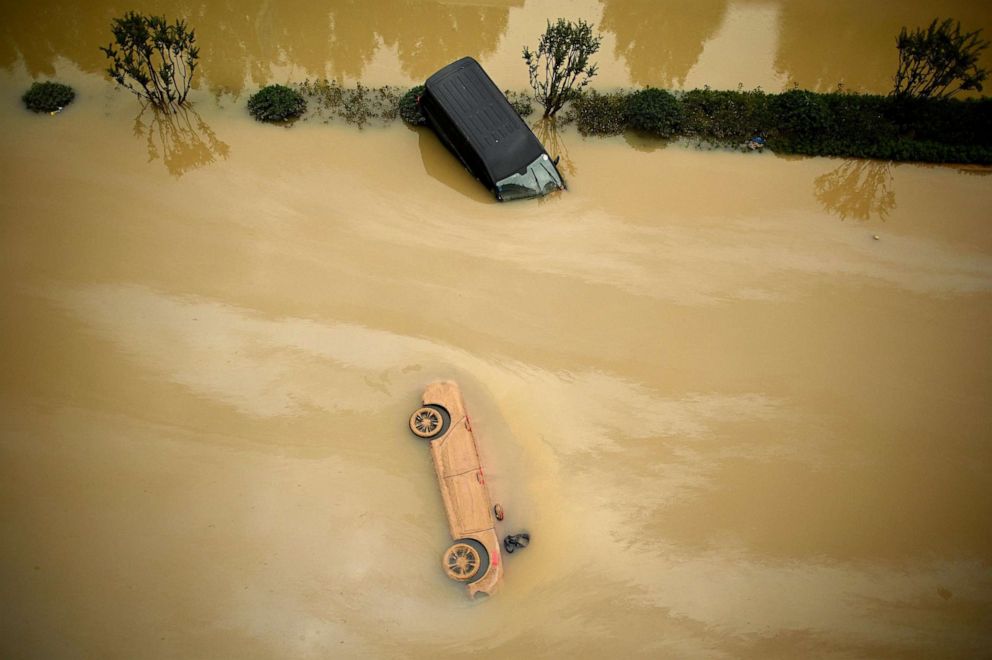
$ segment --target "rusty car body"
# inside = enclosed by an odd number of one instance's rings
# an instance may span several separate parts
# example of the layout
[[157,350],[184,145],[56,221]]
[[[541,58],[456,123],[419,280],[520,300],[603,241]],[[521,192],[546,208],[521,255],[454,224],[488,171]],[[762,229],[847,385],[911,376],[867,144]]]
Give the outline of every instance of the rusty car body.
[[499,539],[496,530],[496,517],[501,508],[493,506],[480,459],[477,444],[459,386],[454,382],[447,381],[429,384],[423,392],[422,405],[411,416],[409,426],[415,435],[428,441],[453,544],[442,555],[442,567],[449,578],[466,584],[469,595],[473,597],[478,593],[493,594],[502,582],[503,570]]

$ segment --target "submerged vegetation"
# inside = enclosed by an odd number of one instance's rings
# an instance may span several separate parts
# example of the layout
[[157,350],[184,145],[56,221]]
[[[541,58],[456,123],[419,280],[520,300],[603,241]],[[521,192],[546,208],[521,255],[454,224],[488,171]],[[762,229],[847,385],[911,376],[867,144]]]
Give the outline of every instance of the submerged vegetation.
[[264,87],[250,97],[247,104],[249,113],[258,121],[271,122],[284,122],[299,117],[307,108],[307,102],[300,93],[293,89],[282,85],[275,84]]
[[177,20],[170,25],[163,16],[147,16],[128,11],[123,17],[112,19],[113,41],[108,46],[100,48],[111,61],[106,73],[116,82],[161,110],[173,112],[186,103],[199,54],[194,30],[188,29],[185,21]]
[[[992,98],[952,99],[960,91],[982,91],[989,72],[978,64],[981,54],[991,45],[976,32],[963,31],[959,22],[935,19],[927,28],[910,31],[904,27],[898,36],[899,64],[889,96],[843,92],[819,93],[797,88],[773,95],[757,89],[725,91],[706,88],[682,92],[652,88],[604,93],[585,89],[598,70],[590,59],[599,49],[602,39],[585,20],[548,22],[535,51],[524,46],[523,53],[534,95],[508,90],[504,94],[521,118],[532,115],[535,101],[544,107],[544,121],[568,107],[563,120],[542,122],[534,130],[553,133],[556,141],[559,128],[573,121],[583,135],[616,135],[629,130],[661,139],[678,139],[704,147],[765,147],[777,153],[904,161],[992,165]],[[181,19],[170,24],[164,17],[131,12],[112,20],[113,42],[101,49],[111,60],[107,75],[157,109],[176,113],[186,104],[199,55],[195,32]],[[413,126],[427,124],[417,102],[425,88],[344,86],[335,81],[309,79],[297,84],[265,86],[247,100],[248,111],[258,121],[285,122],[298,118],[343,121],[357,126],[386,125],[398,118]],[[65,84],[36,82],[21,98],[28,108],[37,112],[57,112],[74,100],[75,92]],[[184,126],[194,125],[184,116]]]
[[37,112],[45,112],[54,113],[60,111],[74,100],[75,92],[71,87],[60,83],[48,81],[40,83],[36,81],[21,98],[28,109]]
[[533,98],[525,92],[519,92],[508,90],[504,90],[504,94],[514,109],[522,118],[526,118],[534,112],[533,103],[532,105]]
[[778,94],[767,94],[759,90],[716,91],[707,88],[674,94],[652,89],[631,93],[585,94],[573,102],[578,128],[583,134],[608,135],[631,129],[659,138],[681,137],[716,146],[741,146],[754,137],[762,137],[773,152],[793,154],[866,158],[905,161],[992,164],[992,99],[913,98],[845,93],[818,93],[797,89]]
[[315,117],[322,118],[327,121],[333,118],[341,119],[360,128],[371,124],[384,125],[393,121],[400,111],[400,103],[409,93],[404,96],[402,88],[393,86],[367,87],[359,83],[352,87],[345,87],[336,82],[325,80],[307,81],[296,86],[300,94],[314,101]]
[[576,119],[580,130],[583,134],[606,135],[615,135],[624,132],[628,126],[628,95],[622,92],[601,94],[593,90],[574,99],[571,112],[566,115],[566,121]]

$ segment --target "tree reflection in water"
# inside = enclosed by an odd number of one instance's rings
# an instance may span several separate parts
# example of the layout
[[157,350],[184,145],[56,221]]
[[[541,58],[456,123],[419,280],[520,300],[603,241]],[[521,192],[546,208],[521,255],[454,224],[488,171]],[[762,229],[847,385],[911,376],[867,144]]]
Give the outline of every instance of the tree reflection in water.
[[555,118],[541,118],[531,128],[553,160],[560,157],[557,167],[564,177],[572,176],[577,173],[577,169],[570,155],[560,127]]
[[896,205],[891,162],[852,159],[845,161],[835,169],[816,178],[814,182],[815,195],[825,210],[845,220],[849,218],[866,221],[876,217],[884,221]]
[[[902,0],[898,3],[868,2],[861,0],[789,0],[780,3],[779,42],[775,65],[776,70],[787,77],[787,87],[796,84],[804,88],[821,91],[832,91],[840,83],[850,90],[884,93],[891,89],[893,76],[898,63],[895,39],[902,26],[927,26],[935,16],[953,17],[965,26],[988,27],[991,14],[988,1],[962,0],[942,0],[938,3],[928,0]],[[987,54],[983,59],[987,63],[992,62]]]
[[198,113],[190,107],[181,108],[175,113],[162,112],[146,104],[135,118],[133,130],[136,137],[145,139],[149,162],[160,157],[172,176],[180,177],[187,172],[209,164],[218,158],[226,159],[230,150],[229,145],[219,139]]
[[704,43],[714,35],[722,24],[727,8],[727,0],[669,0],[663,3],[656,0],[602,0],[603,11],[600,29],[615,34],[615,57],[625,59],[631,80],[636,84],[672,88],[681,87],[689,71],[696,63],[703,50]]
[[33,3],[12,4],[4,9],[4,20],[0,22],[0,67],[9,67],[21,59],[31,76],[53,75],[56,58],[62,56],[89,73],[103,73],[108,60],[97,48],[111,41],[110,20],[128,8],[145,13],[165,13],[170,18],[184,18],[195,28],[201,51],[195,89],[206,83],[212,93],[240,94],[246,86],[268,84],[276,67],[290,66],[296,78],[360,79],[380,47],[395,48],[402,71],[414,80],[420,80],[444,65],[467,54],[479,59],[495,51],[508,24],[509,8],[523,6],[523,0],[492,0],[486,3],[444,3],[433,0],[331,0],[325,4],[295,0],[273,3],[260,0],[233,2],[210,0],[164,8],[150,0],[138,0],[126,6],[104,0],[82,3],[66,0],[39,0]]

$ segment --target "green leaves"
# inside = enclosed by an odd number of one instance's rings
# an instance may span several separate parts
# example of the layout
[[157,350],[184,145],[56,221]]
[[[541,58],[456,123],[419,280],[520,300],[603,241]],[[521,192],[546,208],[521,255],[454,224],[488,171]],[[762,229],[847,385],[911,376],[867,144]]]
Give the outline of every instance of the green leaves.
[[43,112],[56,113],[72,102],[75,97],[75,91],[70,87],[63,84],[48,81],[43,83],[35,82],[21,98],[29,110],[36,112]]
[[989,72],[978,65],[981,53],[989,46],[989,42],[980,38],[981,30],[962,33],[959,21],[934,19],[926,30],[917,29],[910,32],[904,26],[897,38],[897,47],[899,51],[899,65],[894,80],[892,95],[908,97],[949,97],[961,91],[981,91]]
[[627,102],[627,122],[630,127],[648,134],[664,138],[669,138],[678,133],[682,127],[684,116],[682,105],[672,94],[664,90],[649,88],[632,93]]
[[197,63],[199,50],[195,45],[195,32],[181,19],[169,24],[164,17],[139,15],[135,12],[127,12],[123,17],[113,19],[111,29],[114,39],[108,46],[99,48],[112,62],[106,71],[111,79],[162,110],[173,111],[185,103]]
[[267,85],[249,98],[247,106],[250,114],[258,121],[275,122],[282,122],[297,118],[306,111],[307,105],[306,101],[300,93],[288,87],[281,85]]
[[408,90],[400,99],[398,103],[398,107],[399,115],[404,122],[414,126],[423,126],[427,124],[426,119],[421,112],[418,103],[419,97],[424,93],[425,87],[421,84]]
[[992,98],[963,100],[814,92],[796,89],[779,94],[767,94],[759,90],[724,91],[706,88],[675,93],[654,89],[608,94],[586,93],[573,102],[578,128],[584,134],[613,135],[631,128],[659,138],[685,138],[711,146],[740,147],[754,136],[765,137],[769,149],[777,153],[925,162],[992,164]]
[[540,38],[536,52],[524,46],[522,56],[528,69],[531,86],[534,90],[536,100],[545,107],[544,117],[554,116],[569,101],[576,98],[582,90],[597,73],[597,65],[589,63],[590,57],[598,51],[602,37],[593,34],[592,26],[580,18],[576,23],[559,18],[553,26],[548,20],[546,30]]

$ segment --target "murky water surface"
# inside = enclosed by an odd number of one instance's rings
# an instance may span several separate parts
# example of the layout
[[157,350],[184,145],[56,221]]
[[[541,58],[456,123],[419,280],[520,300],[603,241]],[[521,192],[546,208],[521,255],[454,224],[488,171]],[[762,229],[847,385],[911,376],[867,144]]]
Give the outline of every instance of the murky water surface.
[[[454,57],[473,53],[508,88],[526,85],[518,48],[534,41],[546,16],[585,16],[604,30],[603,85],[836,86],[885,91],[894,62],[893,34],[938,12],[989,29],[988,2],[536,2],[395,2],[194,4],[179,8],[200,30],[204,76],[191,111],[169,120],[146,111],[100,76],[107,23],[122,8],[102,3],[38,3],[2,9],[0,55],[0,533],[0,655],[7,657],[434,657],[474,653],[503,657],[793,657],[980,656],[992,647],[992,352],[992,181],[987,171],[692,150],[634,138],[584,139],[569,130],[541,135],[563,159],[571,190],[540,202],[497,205],[425,131],[301,122],[289,129],[255,124],[244,111],[244,95],[263,83],[319,76],[408,85]],[[503,531],[530,530],[532,546],[508,558],[505,589],[490,601],[470,602],[439,570],[447,531],[428,453],[404,426],[423,385],[441,377],[462,383],[494,494],[509,511]],[[30,115],[17,100],[31,79],[55,75],[77,87],[78,101],[58,117]]]

